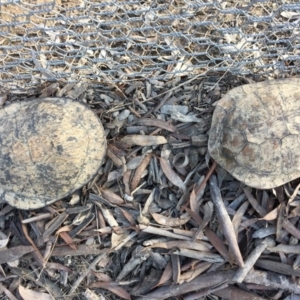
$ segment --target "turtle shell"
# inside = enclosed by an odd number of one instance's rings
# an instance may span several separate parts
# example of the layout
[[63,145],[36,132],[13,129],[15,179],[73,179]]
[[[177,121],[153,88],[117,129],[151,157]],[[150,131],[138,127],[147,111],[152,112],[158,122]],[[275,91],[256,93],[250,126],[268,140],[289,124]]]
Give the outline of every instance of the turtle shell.
[[229,91],[217,104],[213,116],[208,145],[208,149],[213,159],[236,178],[249,186],[261,189],[273,188],[300,177],[300,79],[290,79],[274,80],[240,86]]
[[1,145],[0,156],[0,197],[12,206],[22,209],[34,209],[43,207],[67,196],[80,188],[92,179],[98,171],[106,152],[106,142],[103,127],[98,118],[88,106],[68,98],[41,98],[33,100],[17,102],[4,107],[0,111],[0,141]]

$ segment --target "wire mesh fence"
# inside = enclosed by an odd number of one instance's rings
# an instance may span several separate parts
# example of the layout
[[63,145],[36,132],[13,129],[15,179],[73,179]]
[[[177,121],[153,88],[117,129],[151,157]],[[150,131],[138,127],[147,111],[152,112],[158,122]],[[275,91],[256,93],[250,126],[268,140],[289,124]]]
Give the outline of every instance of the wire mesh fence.
[[45,81],[56,81],[73,82],[84,81],[95,84],[105,82],[119,82],[143,78],[165,79],[174,76],[183,76],[206,75],[210,72],[229,72],[236,75],[249,75],[268,78],[296,75],[300,70],[300,5],[298,0],[280,1],[247,0],[243,1],[224,0],[176,0],[172,1],[158,0],[133,1],[65,0],[50,1],[44,0],[0,0],[0,84],[11,89],[33,87]]

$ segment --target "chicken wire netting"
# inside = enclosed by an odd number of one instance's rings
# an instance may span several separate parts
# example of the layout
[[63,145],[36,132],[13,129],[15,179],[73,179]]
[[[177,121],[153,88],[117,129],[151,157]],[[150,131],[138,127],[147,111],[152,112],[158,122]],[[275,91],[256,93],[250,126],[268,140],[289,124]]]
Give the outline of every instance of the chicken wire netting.
[[54,1],[40,0],[0,0],[0,84],[11,89],[21,89],[37,86],[46,81],[55,81],[72,82],[85,81],[92,84],[107,82],[119,82],[144,78],[169,79],[175,76],[207,76],[210,72],[229,73],[236,75],[249,75],[267,78],[289,77],[300,73],[300,5],[298,1],[265,1],[181,0],[168,1],[164,0],[144,1],[58,0]]

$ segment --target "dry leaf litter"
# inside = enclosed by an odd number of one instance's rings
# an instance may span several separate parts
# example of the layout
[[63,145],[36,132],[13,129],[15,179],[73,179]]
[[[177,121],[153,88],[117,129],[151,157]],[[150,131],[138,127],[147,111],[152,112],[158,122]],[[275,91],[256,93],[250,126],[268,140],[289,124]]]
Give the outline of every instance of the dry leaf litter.
[[44,96],[61,96],[75,98],[88,104],[98,115],[104,126],[108,143],[106,159],[96,178],[83,189],[70,197],[42,209],[31,211],[16,210],[4,203],[0,203],[0,299],[35,299],[185,299],[300,299],[299,270],[300,260],[299,199],[297,181],[273,190],[255,190],[241,184],[210,160],[207,150],[207,142],[214,104],[228,89],[253,81],[249,78],[214,75],[192,79],[166,76],[165,80],[146,80],[92,87],[83,83],[69,84],[62,82],[45,84],[36,91],[28,93],[2,94],[3,104],[19,100]]

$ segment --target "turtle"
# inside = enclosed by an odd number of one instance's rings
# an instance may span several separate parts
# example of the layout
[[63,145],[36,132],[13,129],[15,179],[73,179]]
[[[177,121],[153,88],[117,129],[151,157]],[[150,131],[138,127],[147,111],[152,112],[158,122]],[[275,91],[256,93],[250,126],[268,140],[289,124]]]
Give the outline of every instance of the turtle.
[[73,99],[56,97],[47,97],[30,100],[25,100],[9,104],[0,109],[0,198],[15,208],[28,210],[41,208],[68,196],[88,183],[98,172],[106,153],[106,141],[103,127],[97,115],[85,104]]
[[217,103],[213,114],[211,127],[209,132],[208,151],[214,160],[234,177],[248,186],[259,189],[272,189],[300,177],[300,78],[295,78],[271,80],[242,85],[234,88],[224,95]]

